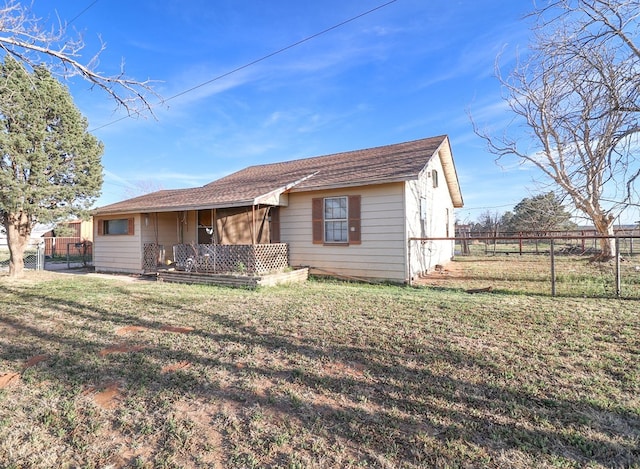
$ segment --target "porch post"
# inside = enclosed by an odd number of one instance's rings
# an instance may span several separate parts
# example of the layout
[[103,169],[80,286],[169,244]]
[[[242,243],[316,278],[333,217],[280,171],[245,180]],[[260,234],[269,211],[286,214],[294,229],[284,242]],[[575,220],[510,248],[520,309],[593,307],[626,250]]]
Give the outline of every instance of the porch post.
[[214,236],[216,235],[216,217],[215,219],[216,213],[216,209],[212,207],[211,212],[211,244],[216,244],[214,240]]
[[252,238],[252,245],[255,245],[256,222],[255,211],[255,205],[252,205],[252,230],[251,234]]

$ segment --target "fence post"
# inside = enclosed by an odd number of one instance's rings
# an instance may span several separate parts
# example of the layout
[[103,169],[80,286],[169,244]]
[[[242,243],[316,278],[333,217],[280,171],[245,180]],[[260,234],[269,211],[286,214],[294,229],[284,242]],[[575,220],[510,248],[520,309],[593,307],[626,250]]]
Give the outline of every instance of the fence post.
[[551,293],[552,297],[556,297],[556,286],[555,265],[554,244],[554,240],[555,239],[551,238],[550,243],[550,251],[551,273]]
[[42,242],[38,244],[36,254],[36,269],[37,271],[44,270],[45,256],[45,246],[44,242]]
[[411,253],[412,243],[410,238],[408,242],[407,263],[408,261],[408,284],[409,286],[413,286],[412,270],[411,263]]
[[519,232],[518,237],[519,235],[519,255],[521,256],[523,253],[523,247],[522,232]]
[[619,239],[617,236],[615,239],[615,249],[616,253],[615,264],[615,274],[616,294],[616,298],[620,299],[621,293],[621,280],[620,257],[621,259],[620,252],[620,246]]

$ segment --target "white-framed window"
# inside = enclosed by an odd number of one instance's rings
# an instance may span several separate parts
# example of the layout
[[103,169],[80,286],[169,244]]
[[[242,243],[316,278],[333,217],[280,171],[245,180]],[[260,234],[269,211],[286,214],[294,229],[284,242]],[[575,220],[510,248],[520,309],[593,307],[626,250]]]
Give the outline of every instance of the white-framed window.
[[344,196],[316,197],[312,199],[312,243],[318,245],[322,244],[336,246],[361,245],[361,195],[355,195]]
[[324,242],[329,243],[348,243],[348,200],[346,196],[340,197],[330,197],[324,199]]
[[432,170],[432,178],[433,188],[437,188],[438,186],[438,173],[436,170]]

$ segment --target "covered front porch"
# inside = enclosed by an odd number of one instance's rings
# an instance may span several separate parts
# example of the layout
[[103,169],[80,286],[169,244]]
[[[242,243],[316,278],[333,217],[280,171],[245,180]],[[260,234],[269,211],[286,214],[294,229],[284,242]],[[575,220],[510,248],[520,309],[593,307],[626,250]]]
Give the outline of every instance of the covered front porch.
[[[148,273],[171,269],[189,272],[212,273],[231,273],[257,275],[285,270],[289,265],[288,248],[287,244],[279,242],[279,207],[270,205],[251,205],[253,206],[215,208],[176,212],[143,213],[140,218],[143,229],[143,270]],[[175,230],[172,236],[170,225],[175,222]]]

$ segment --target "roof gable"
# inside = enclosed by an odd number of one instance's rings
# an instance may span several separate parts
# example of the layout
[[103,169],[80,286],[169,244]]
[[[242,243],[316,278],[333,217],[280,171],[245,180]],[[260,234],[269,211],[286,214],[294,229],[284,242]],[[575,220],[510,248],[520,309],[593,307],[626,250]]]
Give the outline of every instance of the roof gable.
[[462,206],[462,200],[447,136],[429,138],[385,146],[275,163],[252,166],[197,188],[159,191],[96,209],[96,214],[183,210],[250,205],[255,205],[276,194],[344,187],[358,186],[415,180],[433,157],[440,154],[448,185],[455,207]]

